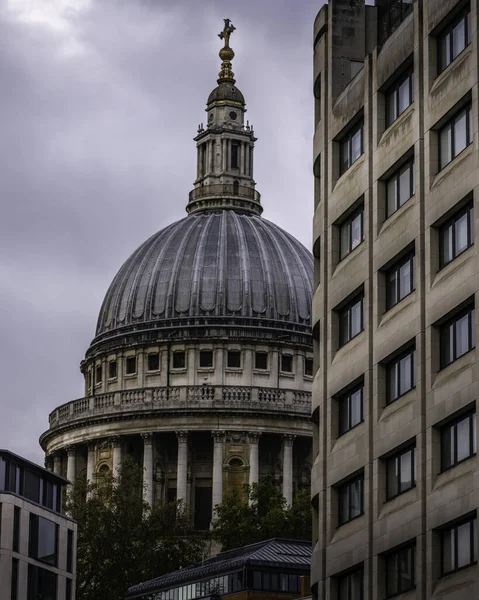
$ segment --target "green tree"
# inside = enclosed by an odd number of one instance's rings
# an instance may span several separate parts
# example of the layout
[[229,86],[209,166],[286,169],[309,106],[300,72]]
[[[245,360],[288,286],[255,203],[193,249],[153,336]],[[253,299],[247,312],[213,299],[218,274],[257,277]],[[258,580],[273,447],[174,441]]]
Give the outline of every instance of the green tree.
[[216,506],[217,517],[213,524],[213,536],[221,544],[223,551],[275,537],[291,539],[311,540],[312,532],[312,516],[309,492],[305,490],[298,493],[291,506],[287,506],[285,499],[275,486],[272,477],[261,478],[258,483],[247,487],[247,498],[235,490],[225,494],[223,502]]
[[162,504],[150,509],[142,498],[142,469],[126,458],[116,481],[111,475],[104,476],[95,484],[87,486],[84,480],[78,479],[66,499],[66,508],[78,522],[77,579],[77,600],[123,600],[128,587],[164,574],[202,559],[208,553],[209,543],[207,536],[194,532],[189,517],[176,502]]

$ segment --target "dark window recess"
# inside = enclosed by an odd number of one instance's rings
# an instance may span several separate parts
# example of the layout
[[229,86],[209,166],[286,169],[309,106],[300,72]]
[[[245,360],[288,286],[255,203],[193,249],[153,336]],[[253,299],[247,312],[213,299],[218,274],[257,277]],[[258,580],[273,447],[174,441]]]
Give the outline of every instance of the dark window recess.
[[227,367],[230,368],[241,368],[241,352],[238,350],[229,350],[227,354]]
[[102,379],[102,365],[97,365],[95,369],[95,382],[97,383],[101,383]]
[[386,94],[386,117],[387,125],[389,126],[412,104],[414,96],[414,74],[411,69],[407,73],[397,80]]
[[363,383],[338,398],[339,422],[339,435],[342,435],[359,424],[363,422]]
[[338,489],[339,513],[339,525],[342,525],[361,515],[363,512],[363,493],[364,481],[362,473],[361,475],[352,479],[341,485]]
[[66,593],[65,600],[72,600],[72,580],[68,578],[67,580],[66,578]]
[[29,543],[29,557],[53,566],[57,566],[58,552],[58,525],[47,519],[31,513],[30,518]]
[[117,362],[116,360],[114,361],[110,361],[109,364],[109,378],[112,379],[117,378]]
[[359,245],[363,242],[363,216],[364,210],[362,205],[359,209],[354,212],[343,221],[340,226],[340,259],[342,260],[349,254]]
[[239,168],[239,151],[240,147],[239,143],[235,142],[232,142],[231,147],[231,167],[234,168]]
[[174,351],[173,354],[173,366],[172,364],[173,369],[182,369],[186,368],[186,355],[184,351]]
[[199,364],[200,368],[211,368],[213,365],[213,354],[212,350],[200,350],[199,357]]
[[6,461],[2,458],[0,456],[0,490],[4,490],[7,489],[6,486],[6,481],[7,465]]
[[135,356],[131,356],[126,358],[126,371],[125,371],[127,375],[132,374],[136,374],[137,370],[136,358]]
[[344,345],[363,331],[363,296],[361,293],[339,310],[339,341],[340,347]]
[[21,513],[19,507],[14,507],[13,533],[12,550],[15,552],[19,552],[20,528],[20,519]]
[[148,356],[148,371],[158,371],[160,368],[160,357],[159,353],[149,353]]
[[414,170],[415,166],[414,159],[401,166],[387,181],[386,186],[386,214],[387,219],[409,200],[415,193],[415,174]]
[[464,150],[467,146],[471,144],[473,140],[472,117],[471,104],[469,104],[453,116],[439,131],[439,157],[440,169],[442,169]]
[[342,174],[350,168],[354,162],[356,162],[364,152],[363,143],[363,121],[361,120],[358,124],[349,131],[340,141],[340,173]]
[[411,348],[406,351],[395,358],[387,364],[387,402],[390,403],[396,400],[411,390],[415,387],[416,368],[415,361],[415,348]]
[[257,351],[259,352],[255,352],[255,369],[262,370],[267,370],[268,368],[268,354],[267,352],[263,352]]
[[440,262],[442,268],[453,260],[468,248],[474,243],[474,215],[472,202],[453,215],[454,216],[441,226],[439,233],[440,239]]
[[68,528],[67,537],[67,550],[66,565],[66,569],[69,573],[73,573],[73,558],[74,536],[74,532]]
[[438,71],[440,72],[446,68],[471,42],[471,17],[469,6],[466,11],[464,11],[445,28],[438,36],[437,42],[438,54]]
[[407,255],[395,264],[387,271],[386,276],[387,287],[386,290],[386,306],[388,310],[397,304],[403,299],[414,291],[415,287],[415,253]]
[[375,4],[378,6],[378,42],[381,46],[399,26],[404,19],[413,11],[413,0],[381,0]]
[[441,531],[442,574],[445,575],[473,564],[477,562],[477,516],[474,517]]
[[387,475],[386,490],[387,501],[391,499],[415,486],[416,475],[415,470],[415,447],[410,447],[399,452],[393,456],[387,459],[386,466]]
[[363,600],[363,569],[357,569],[337,577],[337,596],[338,600]]
[[61,504],[61,489],[58,485],[48,481],[44,481],[43,492],[43,505],[55,511],[60,512]]
[[281,356],[281,371],[287,373],[292,373],[293,371],[293,358],[291,355],[283,354]]
[[40,484],[41,480],[39,475],[24,469],[23,494],[26,498],[36,503],[40,503]]
[[12,558],[11,582],[11,594],[10,596],[11,600],[18,600],[18,580],[19,562],[17,558]]
[[307,376],[312,376],[313,374],[313,359],[311,358],[307,358],[307,356],[304,360],[304,375]]
[[415,588],[415,546],[409,546],[387,555],[386,560],[386,597],[390,598],[399,594],[406,592]]
[[444,368],[471,350],[475,347],[475,310],[472,305],[456,315],[440,328],[441,348],[441,367]]
[[88,373],[88,388],[91,388],[92,384],[92,374],[91,369]]
[[55,573],[30,564],[28,566],[28,577],[27,600],[57,600],[57,576]]
[[464,414],[441,427],[441,470],[443,471],[448,469],[476,454],[476,411]]

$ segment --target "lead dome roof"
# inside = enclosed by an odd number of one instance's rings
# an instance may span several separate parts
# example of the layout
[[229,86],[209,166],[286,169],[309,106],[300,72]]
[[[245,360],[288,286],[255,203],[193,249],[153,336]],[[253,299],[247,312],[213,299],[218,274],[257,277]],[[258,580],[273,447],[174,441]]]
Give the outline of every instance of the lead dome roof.
[[239,326],[247,324],[260,327],[267,322],[280,329],[297,329],[310,334],[313,263],[311,253],[295,238],[271,222],[259,216],[228,210],[202,212],[190,215],[168,226],[148,239],[124,263],[108,289],[99,315],[94,343],[118,335],[127,330],[141,331],[147,329],[167,327],[171,320],[186,326],[222,322]]

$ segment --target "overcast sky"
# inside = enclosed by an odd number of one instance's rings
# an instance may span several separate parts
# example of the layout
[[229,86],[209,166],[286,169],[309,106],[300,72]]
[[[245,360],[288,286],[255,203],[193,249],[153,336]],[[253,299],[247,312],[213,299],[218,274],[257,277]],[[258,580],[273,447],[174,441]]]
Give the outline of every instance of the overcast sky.
[[0,4],[0,136],[1,170],[0,269],[0,372],[1,390],[0,445],[43,464],[38,438],[48,425],[48,414],[56,406],[82,396],[83,386],[79,365],[92,338],[101,302],[110,282],[126,258],[151,234],[185,215],[184,208],[196,174],[194,137],[200,122],[205,121],[205,103],[220,70],[218,34],[227,16],[237,28],[230,41],[236,55],[233,66],[238,86],[246,97],[249,119],[258,138],[255,156],[255,178],[264,203],[264,216],[280,225],[310,247],[312,210],[312,26],[322,0],[70,0],[4,0]]

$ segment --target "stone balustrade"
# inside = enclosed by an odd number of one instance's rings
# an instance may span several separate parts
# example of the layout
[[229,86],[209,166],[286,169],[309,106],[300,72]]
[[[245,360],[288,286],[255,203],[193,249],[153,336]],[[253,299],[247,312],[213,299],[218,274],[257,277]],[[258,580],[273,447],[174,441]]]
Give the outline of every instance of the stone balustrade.
[[273,411],[282,413],[309,416],[311,409],[311,393],[302,391],[255,387],[197,385],[165,388],[145,388],[100,394],[71,401],[55,409],[49,416],[50,428],[86,418],[110,414],[148,410],[175,409],[212,410],[219,409]]

